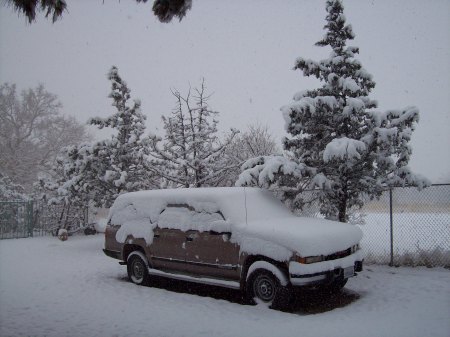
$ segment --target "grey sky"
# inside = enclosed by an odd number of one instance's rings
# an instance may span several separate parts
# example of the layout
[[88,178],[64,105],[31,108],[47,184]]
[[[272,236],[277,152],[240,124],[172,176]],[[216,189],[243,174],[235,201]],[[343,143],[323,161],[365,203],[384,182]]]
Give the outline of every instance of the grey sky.
[[[113,111],[108,95],[110,87],[105,74],[115,64],[131,88],[133,97],[141,98],[149,132],[161,132],[160,115],[169,113],[174,105],[171,88],[185,92],[190,85],[199,86],[202,76],[213,95],[210,102],[212,107],[220,112],[220,126],[223,131],[230,127],[244,129],[247,124],[256,122],[269,125],[271,131],[279,140],[284,134],[284,123],[279,108],[288,103],[297,91],[317,87],[319,83],[291,70],[295,59],[300,56],[317,60],[328,56],[331,50],[312,46],[322,37],[325,14],[324,1],[276,0],[234,0],[222,1],[194,0],[192,9],[181,23],[160,24],[152,14],[150,3],[137,5],[135,1],[68,0],[69,11],[56,25],[40,16],[35,24],[29,25],[8,8],[0,6],[0,82],[14,82],[22,89],[44,83],[48,90],[58,95],[64,106],[64,112],[75,116],[82,122],[93,116],[105,117]],[[413,138],[412,168],[437,182],[450,182],[450,0],[421,1],[415,0],[344,0],[346,17],[353,27],[356,37],[352,44],[360,47],[360,60],[378,84],[371,97],[378,99],[381,110],[417,105],[421,113],[421,120]]]

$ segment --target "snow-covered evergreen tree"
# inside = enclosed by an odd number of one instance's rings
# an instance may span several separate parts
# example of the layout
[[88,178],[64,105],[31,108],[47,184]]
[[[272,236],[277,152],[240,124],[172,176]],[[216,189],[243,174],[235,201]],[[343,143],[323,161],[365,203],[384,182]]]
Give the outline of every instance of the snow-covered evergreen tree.
[[377,198],[388,186],[405,185],[422,187],[427,183],[425,179],[413,174],[407,166],[411,153],[410,138],[419,118],[418,109],[414,107],[384,112],[374,111],[378,104],[368,96],[375,85],[372,77],[355,57],[359,52],[359,48],[346,45],[354,36],[351,25],[346,24],[342,2],[338,0],[328,0],[326,4],[326,15],[325,36],[315,45],[324,47],[328,46],[332,49],[330,57],[319,62],[298,58],[294,68],[302,71],[304,76],[314,76],[324,83],[322,87],[314,90],[303,91],[294,95],[294,102],[281,108],[286,124],[286,131],[291,135],[282,141],[288,157],[263,157],[254,159],[246,163],[238,185],[255,184],[281,191],[283,198],[291,201],[294,207],[301,207],[304,202],[301,192],[308,188],[317,188],[322,213],[328,217],[344,222],[348,219],[347,212],[350,208],[362,206],[364,194]]
[[91,149],[91,144],[86,143],[76,146],[69,146],[61,150],[55,161],[53,168],[52,176],[45,175],[40,177],[35,186],[33,198],[46,206],[44,213],[46,218],[50,220],[52,224],[52,234],[56,235],[60,229],[65,229],[71,231],[75,231],[87,225],[84,218],[85,211],[88,207],[93,206],[89,192],[91,186],[86,175],[90,173],[90,170],[84,170],[87,164],[95,162],[90,159],[83,158],[84,148]]
[[196,89],[193,95],[194,105],[192,105],[191,91],[184,97],[177,91],[172,92],[176,99],[176,105],[170,117],[162,117],[164,126],[165,134],[163,139],[155,135],[150,136],[151,154],[154,158],[153,163],[158,175],[174,186],[187,187],[216,186],[220,181],[220,176],[232,167],[223,166],[219,159],[227,148],[238,131],[232,129],[230,133],[224,141],[220,141],[217,135],[217,127],[218,121],[214,118],[219,114],[208,106],[208,101],[211,96],[206,94],[204,79],[200,89]]
[[135,100],[130,106],[130,90],[119,74],[117,67],[113,66],[107,75],[111,83],[111,92],[109,97],[113,99],[113,105],[117,111],[108,118],[92,118],[89,123],[100,128],[109,127],[117,131],[111,138],[96,142],[67,147],[59,154],[54,170],[56,178],[52,181],[48,180],[41,180],[40,185],[43,189],[48,191],[47,199],[53,202],[85,202],[91,199],[96,206],[109,207],[120,193],[148,189],[157,186],[152,175],[147,157],[146,139],[143,135],[145,128],[145,118],[140,109],[141,104],[139,100]]
[[141,102],[136,99],[129,107],[130,90],[124,80],[120,77],[117,67],[113,66],[108,73],[108,78],[111,83],[111,92],[109,97],[113,99],[113,105],[117,111],[107,119],[97,118],[92,118],[89,123],[96,126],[100,129],[107,127],[114,129],[118,132],[110,138],[93,144],[90,148],[84,147],[84,157],[89,161],[84,171],[89,178],[90,192],[93,196],[96,205],[109,207],[117,196],[122,193],[155,187],[146,156],[146,142],[143,136],[145,129],[145,116],[141,111]]
[[[153,4],[153,8],[152,9],[154,13],[158,18],[160,22],[165,22],[163,23],[171,22],[174,17],[178,17],[180,21],[184,18],[188,10],[190,10],[192,6],[192,0],[155,0]],[[137,2],[145,2],[148,0],[137,0]]]
[[89,143],[85,143],[75,146],[69,146],[62,149],[56,159],[53,168],[52,176],[41,176],[35,186],[34,195],[35,199],[44,201],[50,204],[72,204],[76,206],[87,206],[91,198],[90,192],[94,184],[91,182],[95,181],[97,170],[90,168],[97,163],[93,155],[93,144]]
[[[35,21],[37,12],[45,12],[45,18],[51,17],[53,22],[56,22],[63,14],[67,9],[67,4],[66,0],[4,0],[0,3],[11,7],[20,14],[24,14],[30,24]],[[181,21],[192,6],[192,0],[155,0],[152,9],[155,16],[157,16],[160,21],[165,23],[170,22],[175,16]],[[137,3],[145,3],[149,0],[136,0]]]

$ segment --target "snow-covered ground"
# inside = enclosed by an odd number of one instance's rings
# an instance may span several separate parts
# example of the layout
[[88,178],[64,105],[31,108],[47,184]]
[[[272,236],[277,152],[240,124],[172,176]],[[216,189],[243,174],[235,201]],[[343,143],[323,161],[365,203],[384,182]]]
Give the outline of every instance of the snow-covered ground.
[[126,281],[126,268],[102,254],[103,235],[70,237],[68,241],[62,242],[52,237],[5,240],[0,241],[0,336],[215,336],[315,336],[377,336],[437,336],[448,337],[450,333],[450,271],[442,269],[410,268],[392,268],[381,266],[370,266],[357,277],[350,280],[344,292],[338,296],[317,298],[309,294],[303,294],[304,301],[297,304],[292,312],[277,312],[264,307],[243,305],[237,292],[212,287],[194,286],[184,283],[155,280],[155,287],[140,287]]

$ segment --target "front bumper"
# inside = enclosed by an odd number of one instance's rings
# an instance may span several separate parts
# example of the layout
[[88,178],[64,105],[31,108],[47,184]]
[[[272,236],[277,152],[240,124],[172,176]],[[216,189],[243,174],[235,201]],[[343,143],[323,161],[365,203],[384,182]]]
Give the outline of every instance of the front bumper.
[[363,265],[363,257],[361,249],[353,254],[343,258],[339,259],[308,264],[303,264],[292,261],[289,264],[289,271],[290,281],[293,286],[302,286],[318,284],[322,283],[327,284],[332,282],[337,279],[344,279],[355,276],[355,273],[362,271]]

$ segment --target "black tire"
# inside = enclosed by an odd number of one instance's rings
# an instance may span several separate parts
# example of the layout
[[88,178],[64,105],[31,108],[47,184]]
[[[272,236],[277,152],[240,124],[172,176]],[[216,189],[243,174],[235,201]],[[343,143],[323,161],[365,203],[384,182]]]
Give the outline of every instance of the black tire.
[[246,285],[246,296],[248,301],[252,304],[263,304],[273,309],[283,310],[287,308],[289,303],[291,293],[288,288],[281,285],[279,280],[270,271],[263,269],[256,269],[250,276]]
[[147,264],[139,254],[133,254],[128,258],[127,263],[127,269],[129,280],[137,285],[141,285],[145,284],[148,278],[148,273]]

